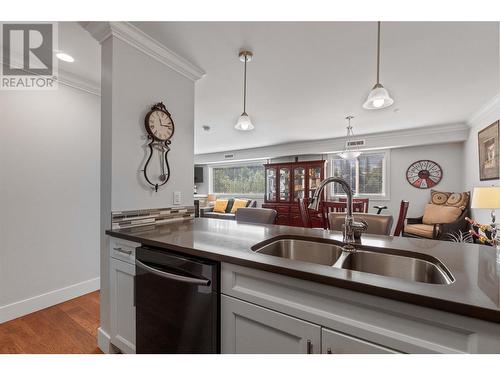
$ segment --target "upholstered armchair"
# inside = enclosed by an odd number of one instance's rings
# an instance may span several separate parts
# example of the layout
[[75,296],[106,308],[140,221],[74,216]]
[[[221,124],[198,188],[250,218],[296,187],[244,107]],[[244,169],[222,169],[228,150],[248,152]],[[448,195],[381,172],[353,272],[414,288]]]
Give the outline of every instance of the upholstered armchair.
[[469,223],[465,221],[465,217],[470,216],[470,192],[458,193],[439,192],[432,190],[430,203],[425,208],[424,215],[416,218],[408,218],[403,231],[403,236],[408,237],[427,238],[437,240],[451,240],[450,234],[457,234],[460,232],[466,233],[469,229]]

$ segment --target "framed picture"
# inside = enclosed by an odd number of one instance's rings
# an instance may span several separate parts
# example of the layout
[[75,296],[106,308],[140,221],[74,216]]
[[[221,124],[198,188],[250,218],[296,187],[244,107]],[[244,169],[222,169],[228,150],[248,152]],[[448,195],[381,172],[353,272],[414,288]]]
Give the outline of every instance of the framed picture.
[[499,149],[499,120],[479,132],[478,137],[479,165],[479,172],[481,181],[487,180],[500,179]]

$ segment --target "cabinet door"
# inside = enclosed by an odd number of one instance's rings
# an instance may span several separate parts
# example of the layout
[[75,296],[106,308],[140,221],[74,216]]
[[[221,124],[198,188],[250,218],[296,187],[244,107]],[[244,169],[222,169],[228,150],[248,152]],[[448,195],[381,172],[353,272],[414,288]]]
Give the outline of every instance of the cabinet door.
[[227,296],[221,294],[221,345],[223,354],[307,354],[320,353],[320,345],[321,327],[316,325]]
[[351,336],[350,336],[328,329],[322,328],[322,353],[325,354],[388,354],[399,353],[395,351]]
[[276,168],[267,168],[266,171],[266,198],[265,196],[266,201],[273,202],[277,200],[277,188],[276,184],[277,176],[277,172]]
[[290,187],[291,183],[290,174],[290,168],[288,167],[281,167],[279,170],[279,201],[286,202],[290,201]]
[[321,182],[323,178],[322,167],[320,166],[312,166],[308,168],[308,198],[312,198],[317,188]]
[[298,202],[298,199],[305,199],[306,179],[305,172],[305,168],[301,166],[302,167],[295,167],[293,170],[293,201]]
[[117,347],[124,353],[135,353],[136,331],[134,295],[134,291],[135,265],[119,260],[111,258],[110,275],[111,299],[110,297],[111,307],[111,343]]

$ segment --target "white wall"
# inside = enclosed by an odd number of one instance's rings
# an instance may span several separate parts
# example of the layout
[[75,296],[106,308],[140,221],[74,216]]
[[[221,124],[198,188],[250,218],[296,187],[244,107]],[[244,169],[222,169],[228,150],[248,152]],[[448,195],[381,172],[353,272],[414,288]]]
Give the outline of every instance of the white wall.
[[[110,227],[111,211],[166,207],[173,206],[173,191],[181,191],[183,205],[192,205],[194,173],[193,169],[194,139],[193,131],[194,111],[194,82],[153,58],[113,35],[102,41],[102,79],[101,180],[101,315],[101,328],[106,332],[110,333],[109,278],[109,238],[103,232]],[[162,100],[174,118],[175,130],[168,156],[171,172],[170,181],[155,194],[150,186],[145,184],[141,170],[144,164],[147,141],[145,137],[144,119],[151,106]]]
[[[496,121],[500,119],[500,94],[492,103],[492,105],[486,113],[472,121],[469,136],[464,145],[464,168],[466,172],[464,175],[464,184],[465,188],[472,191],[475,186],[499,186],[500,180],[479,181],[479,165],[478,142],[478,132]],[[478,210],[472,209],[472,217],[476,220],[483,223],[487,223],[491,222],[489,210]]]
[[[13,318],[98,288],[99,266],[99,238],[98,234],[99,200],[99,157],[100,97],[60,84],[59,89],[54,91],[0,91],[0,307],[0,322]],[[50,294],[36,298],[45,293]]]

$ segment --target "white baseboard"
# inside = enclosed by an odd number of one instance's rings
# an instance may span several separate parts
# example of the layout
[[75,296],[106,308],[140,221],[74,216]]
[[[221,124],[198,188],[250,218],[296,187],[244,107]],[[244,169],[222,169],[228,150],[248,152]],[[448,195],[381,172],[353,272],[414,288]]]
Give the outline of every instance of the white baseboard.
[[97,338],[98,346],[103,353],[108,354],[110,353],[110,336],[101,328],[103,327],[99,327],[97,331]]
[[88,280],[46,293],[0,307],[0,323],[8,321],[37,311],[63,302],[100,289],[100,278],[99,277]]

